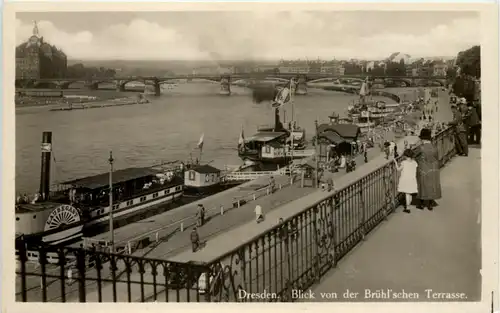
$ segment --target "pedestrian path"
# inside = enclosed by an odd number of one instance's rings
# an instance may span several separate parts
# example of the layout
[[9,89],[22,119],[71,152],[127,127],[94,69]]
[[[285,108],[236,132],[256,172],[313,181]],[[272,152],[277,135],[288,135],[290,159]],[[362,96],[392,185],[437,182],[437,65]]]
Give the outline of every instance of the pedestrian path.
[[[168,259],[183,262],[193,261],[202,262],[209,262],[236,248],[244,242],[261,234],[275,226],[280,218],[286,219],[304,210],[311,205],[323,199],[329,194],[333,194],[335,191],[328,192],[318,189],[305,196],[290,202],[279,207],[266,214],[264,222],[257,224],[254,220],[210,239],[202,250],[193,253],[190,247]],[[383,154],[379,153],[379,155],[367,163],[361,165],[354,171],[343,175],[335,180],[335,189],[341,189],[356,181],[391,161],[386,160]],[[403,151],[404,141],[413,144],[417,142],[418,138],[414,136],[409,136],[401,140],[397,143],[399,151]]]
[[[180,229],[192,226],[195,222],[194,218],[197,211],[197,205],[202,204],[205,206],[207,219],[220,214],[221,208],[225,211],[233,209],[234,204],[251,202],[255,199],[262,197],[267,197],[269,180],[269,177],[261,177],[253,181],[247,182],[240,185],[207,197],[153,216],[118,228],[114,232],[114,240],[116,246],[125,246],[128,241],[137,241],[146,238],[150,238],[159,239],[171,236]],[[275,175],[276,189],[287,188],[290,184],[290,177],[283,175]],[[91,238],[92,241],[110,241],[110,234],[106,232]]]
[[[374,231],[359,245],[339,262],[337,267],[320,280],[320,284],[311,288],[317,298],[309,301],[408,301],[411,296],[413,301],[451,301],[450,296],[463,297],[462,301],[480,301],[481,297],[481,176],[481,149],[471,149],[468,157],[455,157],[441,172],[441,181],[443,198],[437,201],[439,205],[432,211],[413,209],[411,214],[402,213],[401,207]],[[402,299],[381,298],[385,293],[376,293],[377,290],[395,292],[404,297],[403,291],[408,295]],[[355,298],[345,299],[342,295],[348,290],[359,295]],[[336,293],[338,298],[321,298],[321,293]],[[430,298],[426,290],[433,289]]]

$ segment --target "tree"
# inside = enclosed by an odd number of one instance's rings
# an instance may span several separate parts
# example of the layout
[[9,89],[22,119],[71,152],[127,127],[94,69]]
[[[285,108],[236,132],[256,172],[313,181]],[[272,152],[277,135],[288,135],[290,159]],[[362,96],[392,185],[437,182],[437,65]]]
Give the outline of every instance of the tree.
[[467,50],[458,53],[457,58],[456,64],[461,68],[461,73],[467,75],[478,78],[482,77],[481,76],[481,65],[480,46],[474,46]]
[[85,67],[82,63],[78,63],[67,67],[67,76],[70,78],[82,78],[82,79],[98,77],[99,78],[108,78],[116,76],[116,72],[114,69],[102,67],[96,68],[98,67]]
[[447,69],[446,74],[446,78],[449,80],[454,80],[456,77],[456,72],[457,74],[456,68],[451,67]]

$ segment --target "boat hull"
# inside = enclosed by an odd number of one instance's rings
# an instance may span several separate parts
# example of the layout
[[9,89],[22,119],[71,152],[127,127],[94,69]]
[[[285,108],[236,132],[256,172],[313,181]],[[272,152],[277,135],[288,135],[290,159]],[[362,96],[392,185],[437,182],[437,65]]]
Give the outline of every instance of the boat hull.
[[[41,242],[48,245],[66,245],[79,240],[84,236],[91,236],[109,229],[109,214],[105,214],[100,216],[88,219],[72,224],[68,225],[63,228],[31,234],[26,236],[28,242],[37,243]],[[118,211],[113,214],[114,226],[118,228],[131,222],[141,220],[168,210],[175,207],[168,205],[179,201],[183,195],[182,189],[181,191],[140,204]]]

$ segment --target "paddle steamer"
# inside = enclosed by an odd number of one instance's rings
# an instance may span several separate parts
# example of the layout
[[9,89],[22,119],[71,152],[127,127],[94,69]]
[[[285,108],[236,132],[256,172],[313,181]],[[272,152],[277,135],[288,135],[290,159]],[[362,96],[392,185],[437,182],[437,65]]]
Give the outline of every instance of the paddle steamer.
[[[122,169],[100,174],[62,182],[51,188],[50,183],[50,175],[52,144],[52,132],[43,132],[40,188],[38,193],[31,197],[25,195],[17,197],[15,208],[15,224],[16,238],[21,236],[31,245],[57,245],[68,244],[83,237],[106,231],[109,226],[110,210],[110,190],[112,190],[112,211],[114,226],[119,227],[151,216],[210,195],[231,187],[242,182],[224,183],[220,170],[207,165],[174,162],[150,167],[135,167]],[[110,165],[114,161],[110,158]]]

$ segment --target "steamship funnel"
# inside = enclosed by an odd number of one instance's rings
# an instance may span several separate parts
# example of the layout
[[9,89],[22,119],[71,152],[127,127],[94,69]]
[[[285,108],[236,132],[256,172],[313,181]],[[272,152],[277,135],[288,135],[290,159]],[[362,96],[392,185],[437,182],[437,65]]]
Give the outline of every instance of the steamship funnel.
[[40,186],[39,193],[40,193],[42,201],[49,199],[50,187],[50,169],[51,163],[52,141],[52,132],[45,131],[47,132],[43,132],[41,147],[41,165]]

